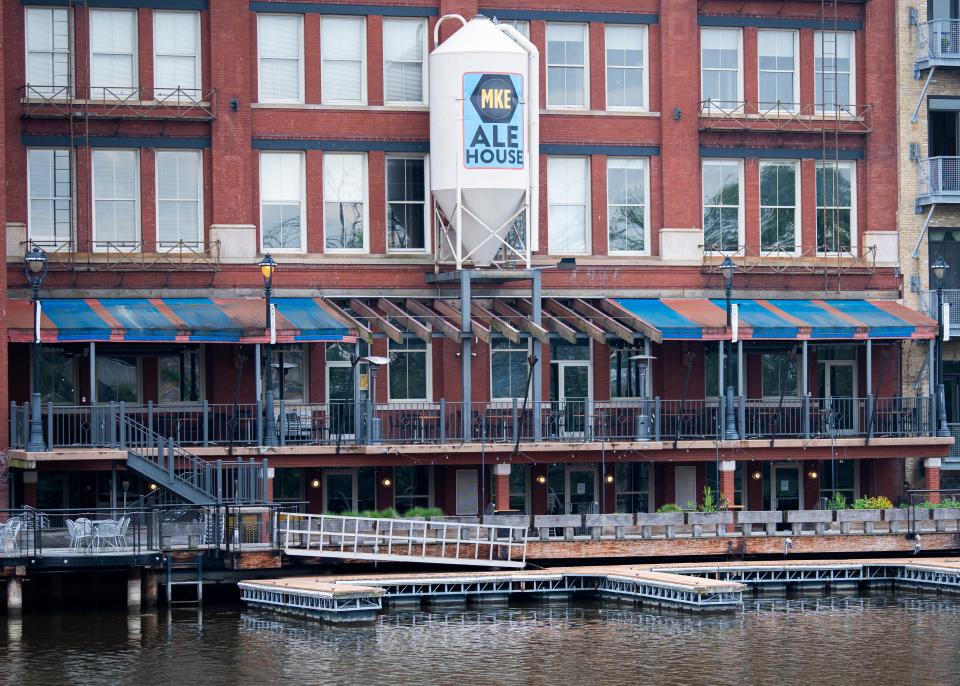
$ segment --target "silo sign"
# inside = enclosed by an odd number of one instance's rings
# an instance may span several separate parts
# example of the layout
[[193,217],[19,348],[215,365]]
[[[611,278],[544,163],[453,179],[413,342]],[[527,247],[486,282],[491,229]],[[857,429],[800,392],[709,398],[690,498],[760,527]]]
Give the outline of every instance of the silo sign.
[[485,168],[514,169],[524,169],[524,125],[522,100],[523,94],[523,75],[516,73],[464,73],[463,78],[464,125],[464,164],[466,168],[475,169]]

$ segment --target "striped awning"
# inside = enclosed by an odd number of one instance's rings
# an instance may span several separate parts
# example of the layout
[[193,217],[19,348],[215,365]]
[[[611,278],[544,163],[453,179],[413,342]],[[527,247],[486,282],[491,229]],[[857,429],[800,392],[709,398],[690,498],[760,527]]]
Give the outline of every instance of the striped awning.
[[[263,298],[84,298],[62,299],[42,299],[41,340],[45,342],[167,342],[262,343],[269,341],[269,330],[265,325],[265,304]],[[277,342],[353,342],[356,333],[319,298],[281,298],[273,298],[277,310],[276,336]],[[8,337],[13,342],[29,342],[33,340],[33,307],[29,300],[9,300]]]
[[[916,311],[893,301],[851,300],[734,299],[739,315],[738,335],[742,339],[792,340],[797,339],[928,339],[936,337],[938,323]],[[661,339],[710,340],[728,339],[730,335],[726,328],[725,299],[617,299],[617,303],[660,334]]]

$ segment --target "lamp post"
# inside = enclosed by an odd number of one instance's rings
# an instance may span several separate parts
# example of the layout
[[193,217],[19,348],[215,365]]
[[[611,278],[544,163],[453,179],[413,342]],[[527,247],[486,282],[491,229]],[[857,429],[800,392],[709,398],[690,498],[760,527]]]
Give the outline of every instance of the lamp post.
[[263,443],[266,446],[275,446],[277,442],[273,404],[274,399],[272,366],[273,348],[271,332],[271,315],[272,281],[277,264],[270,254],[266,254],[260,261],[258,265],[264,280],[264,291],[266,308],[265,313],[266,327],[268,338],[266,345],[266,383],[264,397],[264,407],[265,417]]
[[27,452],[42,452],[46,450],[41,420],[40,363],[40,306],[39,291],[48,269],[48,257],[45,251],[35,244],[26,254],[24,258],[24,272],[32,288],[32,300],[34,311],[33,372],[33,390],[31,404],[31,414],[29,438],[26,447]]
[[[724,365],[724,377],[726,382],[725,399],[724,436],[725,440],[738,440],[739,436],[737,430],[734,411],[734,388],[732,382],[731,357],[730,350],[725,346]],[[729,346],[732,347],[732,312],[731,297],[733,277],[736,267],[728,254],[720,266],[724,279],[726,306],[726,326],[731,335]]]
[[365,439],[368,444],[377,445],[382,442],[382,433],[379,418],[376,417],[376,374],[379,367],[386,366],[390,363],[390,359],[382,356],[369,355],[359,359],[368,365],[369,378],[365,428]]
[[943,381],[943,347],[944,327],[949,326],[949,322],[943,322],[943,282],[949,266],[940,255],[931,267],[937,282],[937,313],[938,331],[936,344],[937,416],[937,437],[947,437],[951,435],[947,422],[945,399],[945,387]]

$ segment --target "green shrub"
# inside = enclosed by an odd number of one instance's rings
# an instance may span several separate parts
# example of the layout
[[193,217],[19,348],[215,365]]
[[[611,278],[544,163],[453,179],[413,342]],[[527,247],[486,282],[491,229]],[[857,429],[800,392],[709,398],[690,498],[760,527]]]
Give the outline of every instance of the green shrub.
[[846,497],[843,493],[835,491],[827,503],[827,509],[834,510],[844,510],[848,508],[848,505]]
[[675,513],[684,511],[679,506],[674,503],[666,503],[656,510],[657,513]]
[[928,509],[944,509],[951,508],[949,509],[960,508],[960,499],[954,498],[943,498],[939,503],[932,502],[928,500],[918,504],[918,507]]
[[340,516],[351,517],[358,517],[362,515],[359,512],[351,510],[352,511],[347,511],[336,513]]
[[710,486],[704,486],[703,491],[703,496],[701,504],[696,509],[701,512],[709,513],[718,512],[718,503],[714,493]]
[[440,517],[444,516],[443,510],[438,507],[414,507],[404,512],[403,517],[408,518],[412,518],[423,519],[433,517]]
[[399,514],[395,509],[391,507],[379,511],[375,510],[367,510],[360,512],[358,516],[369,518],[399,518]]
[[853,504],[853,509],[889,509],[893,507],[893,505],[889,498],[882,496],[863,496],[863,497],[856,499]]

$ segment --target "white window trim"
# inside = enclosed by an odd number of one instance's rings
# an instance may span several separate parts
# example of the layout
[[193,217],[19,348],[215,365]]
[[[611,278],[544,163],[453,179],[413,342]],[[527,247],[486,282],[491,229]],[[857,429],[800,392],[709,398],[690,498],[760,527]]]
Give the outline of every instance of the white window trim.
[[[384,208],[386,221],[384,225],[386,232],[387,253],[406,254],[430,254],[432,247],[432,237],[433,225],[431,219],[430,166],[429,155],[411,154],[386,154],[384,166],[384,190],[385,204]],[[417,159],[422,159],[424,164],[424,248],[390,248],[389,243],[389,208],[388,179],[389,171],[387,162],[391,159],[400,159],[398,158]]]
[[158,248],[175,246],[177,244],[164,242],[160,238],[160,205],[161,199],[159,193],[159,156],[164,152],[187,153],[194,153],[197,160],[198,170],[198,205],[197,248],[202,249],[206,245],[205,234],[204,203],[203,191],[204,187],[203,178],[203,151],[198,149],[164,149],[156,151],[154,167],[154,185],[156,196],[155,200],[156,220],[156,237],[155,241]]
[[[91,99],[98,99],[102,100],[113,99],[136,100],[142,97],[139,78],[139,17],[136,9],[90,8],[88,31],[92,33],[93,13],[105,13],[109,12],[130,14],[133,18],[132,53],[132,85],[128,87],[115,84],[104,84],[94,85],[92,81],[94,54],[125,55],[129,53],[95,53],[91,34],[89,42],[89,70],[91,83],[89,87]],[[107,89],[120,91],[128,89],[134,91],[135,97],[129,98],[108,93]],[[95,97],[94,92],[99,90],[100,98]]]
[[[701,223],[702,239],[706,244],[705,233],[706,206],[703,191],[703,169],[710,165],[737,163],[739,171],[738,247],[745,245],[745,200],[744,177],[744,160],[739,158],[711,158],[702,160],[701,171]],[[704,251],[715,255],[734,254],[738,251],[718,250],[709,250],[708,246],[704,245]]]
[[429,99],[429,84],[428,63],[430,34],[427,20],[404,17],[384,17],[383,22],[384,26],[389,22],[419,22],[423,27],[424,39],[422,43],[421,65],[422,75],[422,99],[414,101],[391,101],[387,99],[386,90],[386,69],[387,63],[385,46],[382,46],[382,62],[381,66],[383,77],[383,99],[385,107],[403,107],[428,105]]
[[[647,25],[627,25],[607,24],[604,30],[605,43],[604,48],[604,69],[605,85],[604,89],[605,107],[606,111],[649,112],[649,53],[648,48],[649,42],[648,37],[649,33]],[[643,62],[640,67],[642,75],[642,94],[643,104],[639,106],[610,106],[609,101],[609,90],[608,75],[610,66],[607,61],[606,34],[606,28],[639,28],[642,34],[641,47],[643,54]]]
[[[837,107],[840,117],[855,117],[857,113],[857,66],[856,43],[856,31],[837,31],[836,34],[846,34],[850,36],[850,77],[848,97],[849,101],[848,110]],[[821,103],[816,102],[819,95],[816,90],[816,57],[817,47],[822,44],[819,37],[824,31],[814,31],[814,107],[817,114],[829,113],[834,114],[833,110],[829,110]]]
[[[837,163],[839,169],[845,167],[851,169],[851,203],[850,244],[849,253],[853,255],[858,255],[858,167],[856,161],[841,161]],[[839,253],[835,251],[821,251],[817,244],[817,256],[833,256],[846,253]],[[821,162],[816,163],[814,178],[816,184],[816,171],[825,165]],[[819,216],[820,205],[816,202],[815,210]],[[816,238],[817,227],[815,222],[814,230],[815,232],[815,244],[817,243]],[[814,189],[815,194],[817,189]]]
[[[70,7],[26,6],[24,10],[24,83],[34,87],[50,86],[53,84],[29,84],[28,76],[30,57],[29,41],[27,37],[27,16],[30,10],[56,10],[61,9],[67,12],[68,28],[68,46],[67,50],[68,72],[68,83],[64,86],[62,91],[56,95],[50,96],[28,89],[24,94],[26,98],[39,97],[57,99],[64,99],[72,96],[75,88],[75,66],[74,62],[75,48],[75,28],[73,12]],[[55,55],[60,52],[54,49],[48,52]],[[60,90],[59,85],[56,90]]]
[[358,156],[362,158],[363,218],[364,225],[363,234],[363,246],[359,248],[328,248],[326,240],[326,205],[327,199],[323,197],[324,212],[323,216],[324,252],[335,254],[365,254],[369,252],[370,246],[370,219],[369,196],[369,162],[367,153],[343,152],[345,153],[324,153],[322,169],[323,179],[325,182],[327,158],[333,156]]
[[[202,100],[203,94],[201,57],[201,19],[199,11],[154,10],[153,15],[153,69],[154,76],[158,73],[157,64],[157,59],[160,55],[156,48],[157,44],[156,33],[157,25],[156,18],[157,14],[178,14],[193,15],[196,29],[195,57],[195,80],[196,86],[194,99],[198,101]],[[173,90],[169,87],[158,87],[154,82],[153,94],[154,100],[159,100],[164,90]],[[176,104],[178,97],[190,97],[189,89],[172,100]],[[181,55],[168,55],[172,56],[183,56]]]
[[[708,107],[704,105],[706,114],[724,114],[732,112],[742,113],[744,108],[744,67],[743,58],[744,54],[743,43],[743,30],[738,28],[718,27],[702,27],[699,35],[700,43],[700,49],[698,57],[700,64],[700,97],[702,102],[706,101],[703,89],[703,74],[704,70],[702,53],[703,35],[708,32],[727,31],[733,30],[737,31],[738,37],[737,95],[737,106],[733,108],[722,108],[715,105]],[[720,71],[714,68],[709,68],[710,71]]]
[[[366,18],[348,15],[326,15],[321,18],[321,103],[325,105],[344,105],[367,106],[368,102],[367,77],[368,66],[367,61],[367,25]],[[361,101],[332,99],[327,96],[326,84],[323,74],[323,68],[325,60],[322,37],[323,22],[329,18],[359,20],[362,26],[361,65]],[[333,62],[339,62],[345,60],[329,60]],[[426,83],[426,73],[424,77]]]
[[[27,179],[27,237],[31,240],[35,240],[41,243],[47,243],[47,241],[33,237],[33,225],[32,208],[34,196],[31,186],[30,161],[30,153],[35,150],[60,151],[67,150],[69,156],[71,193],[68,198],[70,205],[70,236],[64,241],[55,240],[50,243],[58,247],[69,245],[74,239],[74,220],[75,216],[74,187],[75,158],[72,150],[55,147],[31,147],[26,149]],[[55,201],[56,197],[43,199],[51,199]]]
[[[399,399],[393,397],[390,385],[389,366],[387,366],[386,377],[388,403],[427,403],[432,402],[433,395],[432,352],[432,342],[428,342],[425,347],[426,361],[425,367],[426,373],[426,398],[411,398]],[[391,351],[388,342],[387,355],[389,357],[391,352],[405,354],[409,350],[399,351]],[[406,341],[411,339],[407,338],[404,343],[405,348],[407,344]],[[421,352],[420,350],[416,350],[408,352]]]
[[[302,151],[295,151],[261,151],[259,163],[259,221],[260,249],[261,253],[300,254],[307,254],[307,248],[306,177],[306,154]],[[263,170],[262,163],[264,156],[271,154],[297,154],[300,158],[300,248],[272,248],[266,249],[263,244],[264,230],[263,209],[264,205],[263,190]]]
[[[560,110],[587,111],[591,110],[590,89],[590,56],[589,33],[589,24],[574,22],[560,22],[546,21],[544,53],[546,93],[545,109],[552,110]],[[584,59],[582,65],[562,63],[552,65],[547,58],[548,51],[547,44],[548,29],[550,25],[567,25],[580,27],[583,33],[584,51],[583,49]],[[549,71],[551,66],[575,68],[583,66],[584,74],[584,96],[583,105],[561,105],[549,103]]]
[[[799,113],[800,103],[800,63],[799,31],[787,29],[759,29],[757,43],[757,107],[762,112],[783,112],[793,114]],[[760,69],[760,60],[759,37],[761,33],[782,33],[789,32],[793,34],[793,53],[794,57],[793,74],[793,91],[797,102],[789,103],[789,107],[779,107],[773,108],[761,105],[760,84],[760,73],[765,70]],[[780,70],[775,70],[775,73],[780,73]]]
[[[284,14],[272,13],[257,13],[257,85],[258,89],[257,100],[260,103],[291,104],[305,104],[305,88],[304,65],[305,61],[304,38],[304,18],[302,14]],[[262,35],[260,28],[261,19],[274,17],[294,17],[298,19],[299,25],[299,43],[298,50],[299,80],[298,93],[298,99],[264,98],[262,91],[263,81],[260,67],[262,58],[263,60],[260,40]]]
[[[607,245],[608,253],[612,255],[633,256],[649,256],[651,252],[650,202],[650,157],[607,157]],[[612,250],[610,246],[609,235],[609,209],[611,205],[610,199],[609,168],[610,161],[619,159],[634,159],[643,161],[644,189],[644,250],[640,251]]]
[[[592,222],[592,199],[591,156],[570,156],[558,155],[556,156],[548,156],[547,165],[548,170],[550,157],[560,158],[569,157],[585,160],[585,225],[584,229],[585,237],[585,251],[575,252],[557,250],[553,242],[554,238],[549,225],[549,210],[551,204],[549,198],[549,171],[547,175],[547,204],[548,254],[560,256],[583,256],[592,254],[593,227]],[[565,206],[571,203],[558,203]]]
[[[513,403],[514,397],[498,397],[493,395],[494,386],[493,379],[493,358],[495,353],[502,353],[507,352],[515,354],[520,353],[520,348],[518,344],[514,344],[507,339],[512,345],[517,345],[517,348],[512,348],[508,351],[504,350],[496,350],[490,344],[488,371],[490,387],[490,398],[491,402]],[[522,339],[526,344],[526,351],[528,358],[531,353],[531,338]],[[516,400],[522,401],[524,397],[520,397]],[[528,388],[528,398],[530,389]],[[527,363],[529,366],[529,358]]]
[[134,186],[136,190],[134,194],[135,206],[134,210],[135,226],[135,235],[132,242],[137,244],[127,249],[131,252],[136,252],[139,248],[142,252],[141,201],[140,162],[140,153],[139,149],[123,148],[99,148],[91,152],[91,160],[90,165],[91,169],[90,180],[91,185],[92,211],[91,221],[92,225],[92,240],[94,252],[107,252],[111,250],[124,249],[116,245],[98,247],[96,212],[97,193],[96,188],[96,176],[93,158],[97,151],[117,151],[132,152],[134,156],[134,169],[135,175]]
[[782,254],[772,251],[764,251],[762,245],[762,225],[761,221],[762,215],[762,196],[760,192],[762,181],[762,170],[765,165],[793,165],[795,178],[795,226],[794,254],[800,254],[802,250],[802,216],[801,212],[802,204],[801,200],[802,180],[802,166],[799,159],[772,159],[760,161],[760,172],[758,182],[758,201],[757,218],[761,233],[759,240],[759,249],[762,254]]

